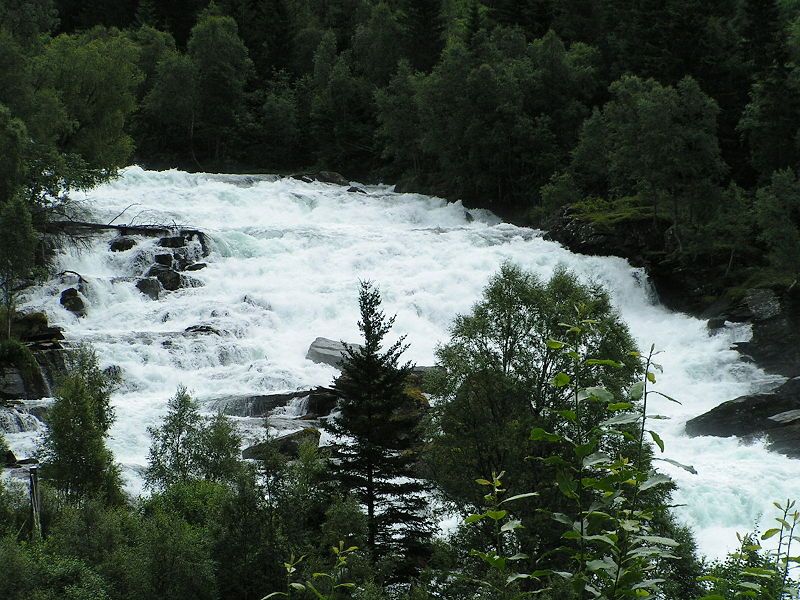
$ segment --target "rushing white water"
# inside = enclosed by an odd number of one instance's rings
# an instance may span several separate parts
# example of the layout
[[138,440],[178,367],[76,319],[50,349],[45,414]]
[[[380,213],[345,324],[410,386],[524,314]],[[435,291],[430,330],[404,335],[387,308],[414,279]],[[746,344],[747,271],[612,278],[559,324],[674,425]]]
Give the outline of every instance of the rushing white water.
[[[117,180],[85,195],[98,221],[107,222],[133,203],[118,223],[138,214],[137,222],[180,223],[204,230],[212,240],[208,268],[191,274],[205,285],[166,294],[156,302],[137,292],[132,279],[150,264],[141,260],[142,252],[153,252],[155,240],[142,238],[135,249],[118,253],[108,252],[109,236],[99,237],[89,250],[68,249],[59,259],[60,267],[81,273],[88,281],[88,316],[79,320],[59,306],[60,281],[41,287],[27,299],[29,308],[45,309],[54,323],[64,326],[68,340],[93,342],[104,365],[120,365],[126,382],[114,399],[117,416],[110,445],[124,467],[132,490],[139,489],[137,472],[145,462],[149,441],[146,427],[158,424],[164,413],[166,400],[183,383],[202,401],[227,395],[276,393],[330,382],[336,371],[305,359],[306,349],[317,336],[357,341],[357,281],[370,278],[380,286],[386,312],[397,313],[395,334],[408,334],[408,357],[421,365],[432,364],[436,344],[446,339],[449,325],[457,313],[468,311],[502,261],[513,261],[546,279],[560,263],[585,279],[603,283],[643,349],[654,342],[664,352],[658,359],[665,369],[656,388],[683,401],[681,406],[657,400],[653,412],[669,415],[671,420],[653,422],[667,445],[666,456],[697,467],[696,476],[666,464],[660,468],[680,484],[675,496],[679,518],[696,530],[703,553],[717,557],[735,544],[734,532],[750,530],[760,516],[772,517],[771,500],[800,496],[800,463],[766,451],[760,442],[745,447],[734,439],[685,437],[683,430],[686,419],[706,411],[721,402],[774,383],[774,378],[739,360],[729,343],[748,337],[745,328],[728,328],[711,337],[704,322],[660,308],[642,271],[617,258],[580,256],[541,238],[541,232],[501,223],[486,211],[467,211],[459,204],[413,194],[395,194],[384,188],[368,188],[369,194],[348,193],[345,188],[319,183],[144,171],[132,166]],[[202,324],[214,326],[222,335],[184,335],[184,328]]]

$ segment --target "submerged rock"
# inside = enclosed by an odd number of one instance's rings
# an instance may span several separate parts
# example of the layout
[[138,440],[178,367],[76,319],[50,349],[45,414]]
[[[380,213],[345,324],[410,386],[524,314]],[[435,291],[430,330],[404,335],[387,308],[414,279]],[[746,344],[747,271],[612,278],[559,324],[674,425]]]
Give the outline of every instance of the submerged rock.
[[774,391],[743,396],[723,403],[711,410],[686,422],[686,432],[691,436],[709,435],[719,437],[728,437],[735,436],[745,438],[765,436],[771,449],[800,459],[800,376],[788,381]]
[[187,271],[198,271],[203,269],[207,267],[207,264],[202,262],[198,262],[198,263],[191,264],[186,266],[185,269]]

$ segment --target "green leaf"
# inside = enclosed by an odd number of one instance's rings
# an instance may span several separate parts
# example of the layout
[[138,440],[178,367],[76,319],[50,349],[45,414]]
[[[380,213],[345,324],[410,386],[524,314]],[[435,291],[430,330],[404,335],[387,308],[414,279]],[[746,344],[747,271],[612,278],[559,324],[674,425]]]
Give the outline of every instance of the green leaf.
[[612,417],[602,422],[602,425],[610,426],[611,425],[619,425],[635,423],[641,419],[641,415],[638,413],[624,413]]
[[648,430],[654,442],[657,444],[663,454],[665,447],[663,440],[660,437],[655,431],[649,430]]
[[653,372],[648,371],[646,375],[648,381],[649,381],[652,383],[656,383],[656,378]]
[[531,432],[530,438],[532,441],[536,441],[557,442],[562,441],[562,437],[556,434],[549,433],[541,428],[534,428]]
[[522,523],[518,520],[510,520],[504,524],[501,528],[501,532],[512,531],[523,527]]
[[658,460],[669,463],[682,469],[692,474],[697,475],[698,473],[694,467],[690,465],[685,465],[679,462],[672,459],[664,458],[653,458],[653,460]]
[[596,452],[586,457],[583,461],[583,467],[591,467],[602,464],[606,464],[612,461],[612,457],[604,452]]
[[766,540],[769,539],[780,532],[781,530],[778,528],[774,528],[766,531],[765,531],[761,537],[762,540]]
[[476,483],[483,486],[492,486],[492,482],[489,481],[485,479],[479,478],[480,479],[476,479]]
[[629,402],[619,402],[615,403],[610,403],[607,407],[608,410],[613,412],[614,411],[627,410],[633,407],[633,404]]
[[488,510],[485,514],[487,517],[493,519],[494,521],[498,521],[504,518],[508,513],[508,512],[504,510],[500,510],[496,511]]
[[566,373],[560,372],[553,378],[551,383],[555,387],[564,387],[570,383],[571,379]]
[[644,541],[652,544],[656,544],[671,547],[678,547],[680,544],[676,541],[674,539],[661,536],[649,535],[643,535],[639,536],[635,536],[634,539],[638,541]]
[[582,390],[579,396],[580,400],[587,398],[607,403],[607,404],[614,401],[614,396],[609,391],[602,387],[588,387]]
[[483,519],[485,515],[481,514],[472,514],[465,518],[464,523],[467,524],[471,524],[479,521]]
[[515,501],[521,499],[537,496],[540,495],[536,492],[531,492],[527,493],[519,494],[506,498],[498,504],[503,504],[509,502]]
[[628,396],[631,400],[636,401],[640,400],[642,398],[644,391],[644,384],[641,380],[632,385],[628,392]]
[[546,342],[547,346],[551,349],[555,350],[559,350],[565,347],[566,345],[565,343],[554,339],[548,339]]
[[306,586],[300,583],[294,582],[293,582],[289,585],[294,589],[302,591],[305,591],[306,587]]
[[617,361],[608,359],[588,359],[585,361],[587,365],[592,365],[607,366],[615,368],[621,368],[625,365]]
[[670,478],[665,475],[659,473],[655,473],[650,477],[640,486],[640,490],[645,491],[654,487],[660,485],[673,482]]

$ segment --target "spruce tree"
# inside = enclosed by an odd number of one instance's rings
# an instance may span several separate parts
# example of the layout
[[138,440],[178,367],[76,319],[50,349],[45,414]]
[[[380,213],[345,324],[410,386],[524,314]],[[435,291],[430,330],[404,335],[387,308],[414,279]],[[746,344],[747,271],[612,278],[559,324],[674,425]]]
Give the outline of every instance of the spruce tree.
[[359,297],[361,319],[358,324],[364,338],[363,346],[348,346],[342,366],[342,375],[335,381],[334,388],[338,396],[340,414],[326,423],[326,428],[337,440],[332,447],[333,468],[336,478],[346,488],[352,491],[366,509],[368,521],[367,547],[375,559],[396,553],[409,559],[404,567],[414,569],[414,562],[424,556],[430,535],[424,513],[426,503],[421,494],[424,485],[414,476],[420,438],[417,429],[421,411],[419,404],[407,392],[407,380],[412,367],[410,363],[399,364],[401,355],[407,348],[403,337],[383,350],[384,341],[396,318],[387,318],[380,308],[381,299],[379,291],[369,282],[362,282]]

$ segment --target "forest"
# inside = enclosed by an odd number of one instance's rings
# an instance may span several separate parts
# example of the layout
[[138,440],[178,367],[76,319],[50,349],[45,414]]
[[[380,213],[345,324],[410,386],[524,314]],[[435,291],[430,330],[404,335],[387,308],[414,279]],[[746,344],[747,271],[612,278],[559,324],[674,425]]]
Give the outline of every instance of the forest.
[[[698,294],[707,300],[747,288],[794,289],[800,264],[800,2],[793,0],[523,0],[217,0],[0,0],[0,285],[3,295],[0,359],[30,360],[11,332],[17,298],[46,271],[53,250],[40,243],[47,224],[77,210],[70,193],[95,187],[128,165],[206,171],[287,174],[324,168],[365,183],[381,182],[491,210],[513,222],[545,228],[566,214],[602,228],[644,228],[646,259],[705,282]],[[164,422],[152,428],[144,498],[129,498],[107,441],[118,374],[102,370],[92,347],[80,347],[59,384],[40,451],[41,496],[31,499],[19,483],[0,482],[0,597],[12,599],[172,599],[353,598],[365,600],[662,598],[672,600],[798,597],[793,575],[800,514],[790,501],[776,506],[777,527],[741,534],[741,548],[718,563],[699,560],[692,532],[671,515],[673,482],[654,469],[670,453],[652,426],[646,403],[660,374],[656,349],[638,350],[605,291],[561,270],[545,282],[510,264],[492,276],[473,311],[457,318],[431,372],[420,379],[404,361],[405,343],[384,344],[394,322],[381,308],[380,281],[359,288],[363,347],[351,348],[336,384],[340,416],[324,425],[339,442],[322,448],[303,443],[290,452],[267,437],[257,460],[242,460],[237,430],[223,415],[205,416],[186,388],[177,389]],[[455,516],[458,522],[444,536],[437,523]]]

